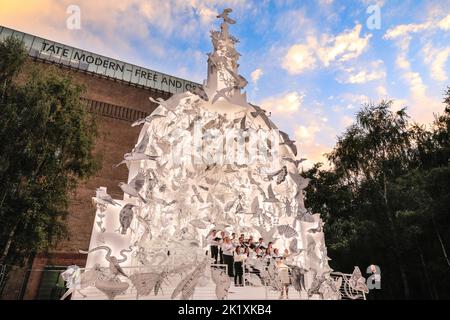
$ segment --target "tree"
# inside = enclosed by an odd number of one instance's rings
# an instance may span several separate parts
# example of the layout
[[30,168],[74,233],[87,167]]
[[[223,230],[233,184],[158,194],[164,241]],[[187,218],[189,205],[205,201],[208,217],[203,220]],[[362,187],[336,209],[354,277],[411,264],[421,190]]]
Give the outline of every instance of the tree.
[[382,291],[383,298],[450,298],[448,284],[450,280],[448,250],[450,238],[450,103],[450,89],[448,89],[444,100],[445,108],[444,113],[436,116],[430,128],[409,123],[405,109],[395,112],[391,110],[391,102],[383,101],[377,105],[365,105],[358,114],[356,121],[338,140],[335,147],[328,157],[332,165],[330,169],[324,170],[318,164],[304,174],[312,179],[304,203],[315,212],[325,212],[326,223],[325,230],[332,267],[341,270],[351,269],[350,261],[363,267],[373,263],[381,265],[385,285]]
[[397,112],[393,112],[389,109],[393,101],[383,101],[378,105],[367,105],[357,114],[357,123],[350,128],[343,137],[338,139],[337,145],[329,155],[329,159],[344,172],[347,177],[357,183],[370,182],[373,191],[383,198],[384,211],[388,224],[394,247],[394,251],[403,283],[405,297],[409,298],[409,287],[406,275],[406,271],[401,256],[402,251],[398,237],[398,229],[395,217],[390,206],[390,200],[388,194],[389,183],[401,173],[405,172],[405,165],[410,147],[410,141],[407,116],[404,108]]
[[[97,132],[93,116],[88,113],[80,98],[84,89],[56,68],[34,66],[31,72],[21,72],[26,59],[25,50],[22,43],[13,37],[0,42],[0,80],[3,85],[3,90],[0,102],[0,182],[0,218],[2,222],[0,226],[0,263],[19,264],[37,252],[45,251],[66,234],[63,218],[67,211],[70,193],[76,187],[78,180],[90,177],[98,168],[98,161],[92,152]],[[20,80],[16,77],[20,72]]]

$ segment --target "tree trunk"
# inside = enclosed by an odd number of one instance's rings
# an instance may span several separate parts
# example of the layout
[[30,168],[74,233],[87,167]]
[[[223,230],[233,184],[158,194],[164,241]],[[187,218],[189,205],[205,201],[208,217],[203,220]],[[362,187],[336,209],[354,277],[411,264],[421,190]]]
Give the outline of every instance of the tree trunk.
[[448,266],[450,267],[450,262],[446,252],[446,249],[443,241],[436,223],[434,216],[434,215],[431,211],[431,217],[434,229],[437,237],[441,246],[442,251],[444,258],[446,261]]
[[13,229],[11,229],[10,233],[9,233],[7,242],[0,258],[0,264],[3,264],[8,255],[9,251],[11,245],[16,231],[18,226],[18,222],[17,222]]
[[437,298],[433,289],[433,285],[431,280],[429,276],[428,269],[424,259],[423,252],[421,248],[418,240],[416,238],[416,245],[418,249],[421,263],[423,270],[426,282],[431,299],[432,299],[436,300]]
[[405,269],[400,252],[400,247],[398,239],[397,230],[395,223],[389,208],[387,194],[387,181],[385,175],[383,171],[383,195],[387,212],[386,211],[387,215],[389,224],[393,238],[395,251],[394,253],[396,258],[400,273],[402,279],[405,298],[409,299],[410,295],[409,286]]

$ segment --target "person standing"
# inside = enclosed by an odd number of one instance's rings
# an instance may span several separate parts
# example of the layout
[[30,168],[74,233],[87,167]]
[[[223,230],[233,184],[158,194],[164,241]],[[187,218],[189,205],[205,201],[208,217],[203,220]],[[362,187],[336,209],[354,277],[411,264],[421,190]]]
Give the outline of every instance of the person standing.
[[223,258],[223,263],[227,265],[228,271],[228,276],[230,277],[234,277],[233,266],[234,261],[233,257],[234,247],[229,237],[225,236],[221,245],[221,247]]
[[272,257],[275,259],[281,258],[280,254],[279,253],[279,249],[277,248],[273,248]]
[[234,267],[235,271],[234,278],[235,286],[243,286],[243,266],[245,259],[246,261],[247,256],[246,254],[242,252],[242,248],[238,246],[235,250],[234,257]]
[[226,235],[225,231],[221,231],[220,235],[219,246],[220,244],[219,251],[220,264],[224,264],[224,260],[222,247],[221,244],[223,244],[224,239],[226,236]]
[[253,237],[254,236],[250,235],[246,242],[247,247],[251,248],[249,249],[254,249],[255,245],[254,242]]
[[266,243],[265,245],[264,240],[261,236],[261,238],[259,238],[258,243],[257,242],[256,247],[258,247],[262,250],[265,250],[266,248]]
[[214,259],[215,262],[213,263],[217,264],[218,263],[219,251],[219,247],[218,249],[219,244],[218,239],[216,236],[217,232],[216,230],[212,230],[207,239],[209,244],[210,244],[211,255],[212,259]]

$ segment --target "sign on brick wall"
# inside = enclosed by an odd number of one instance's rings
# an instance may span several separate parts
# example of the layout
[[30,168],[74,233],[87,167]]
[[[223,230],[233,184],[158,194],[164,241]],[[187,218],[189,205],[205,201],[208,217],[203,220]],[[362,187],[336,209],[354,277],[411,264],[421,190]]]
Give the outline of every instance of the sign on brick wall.
[[12,35],[23,41],[27,49],[30,56],[43,60],[57,63],[97,74],[143,86],[160,90],[165,92],[174,93],[184,92],[194,87],[200,85],[193,82],[145,68],[76,48],[28,34],[8,28],[0,26],[0,41]]

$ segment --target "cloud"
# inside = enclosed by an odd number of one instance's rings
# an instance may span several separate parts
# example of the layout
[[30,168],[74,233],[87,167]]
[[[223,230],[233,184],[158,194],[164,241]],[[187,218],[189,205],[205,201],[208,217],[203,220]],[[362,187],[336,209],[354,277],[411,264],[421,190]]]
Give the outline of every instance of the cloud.
[[316,133],[320,131],[320,130],[319,126],[315,125],[305,126],[301,125],[299,126],[298,126],[295,132],[296,141],[308,143],[310,143],[314,142]]
[[445,81],[448,79],[446,69],[445,71],[445,66],[450,55],[450,46],[445,48],[433,48],[431,43],[429,42],[424,46],[423,51],[424,59],[425,63],[429,65],[430,71],[430,77],[438,81]]
[[361,55],[368,46],[371,34],[361,37],[361,24],[357,24],[353,29],[344,31],[336,36],[332,36],[325,34],[318,39],[313,36],[308,36],[305,43],[300,43],[292,45],[288,50],[282,62],[282,67],[291,74],[300,74],[309,69],[313,69],[317,66],[329,67],[332,62],[343,62],[351,60]]
[[378,86],[377,86],[375,90],[378,95],[379,98],[381,99],[385,99],[388,95],[388,93],[386,87],[382,85]]
[[446,16],[446,17],[439,21],[439,25],[438,23],[439,28],[445,31],[446,31],[450,30],[450,14]]
[[306,169],[312,167],[314,163],[321,162],[324,164],[324,168],[328,166],[328,161],[324,155],[326,153],[330,152],[332,148],[329,146],[324,144],[317,141],[317,135],[320,131],[320,127],[313,124],[308,126],[298,126],[295,131],[295,139],[298,150],[299,156],[308,159],[302,163],[303,168]]
[[282,116],[291,114],[299,110],[302,104],[304,97],[304,95],[297,92],[290,92],[277,96],[264,99],[260,104],[263,107]]
[[419,73],[410,71],[408,71],[403,74],[403,78],[409,86],[411,97],[411,103],[408,109],[412,117],[417,121],[421,123],[428,123],[433,120],[433,112],[438,112],[442,107],[440,102],[428,96],[426,92],[427,88],[422,79]]
[[257,83],[260,78],[263,74],[263,70],[260,68],[259,68],[255,70],[251,73],[251,78],[254,85],[257,85]]
[[430,22],[424,22],[426,23],[416,24],[409,24],[399,25],[389,29],[387,31],[383,37],[388,40],[391,40],[402,37],[411,33],[417,33],[421,31],[429,29],[433,24]]
[[[421,38],[428,38],[433,34],[441,32],[440,30],[446,30],[450,21],[450,14],[441,19],[437,19],[435,14],[431,14],[424,23],[398,25],[392,28],[388,29],[383,38],[389,40],[394,40],[398,48],[398,52],[396,62],[397,67],[402,71],[401,77],[408,86],[410,95],[407,99],[409,103],[408,107],[408,111],[414,121],[421,123],[429,123],[434,119],[433,113],[439,112],[442,107],[440,101],[427,93],[427,87],[424,82],[420,73],[413,70],[412,65],[408,57],[409,47],[413,34],[420,34]],[[424,62],[429,66],[430,70],[431,78],[440,81],[444,81],[448,78],[445,72],[445,64],[450,54],[450,48],[434,49],[429,41],[421,48],[424,55]]]
[[317,40],[313,37],[307,37],[307,44],[296,44],[290,47],[287,53],[282,62],[282,67],[286,70],[291,74],[298,74],[302,73],[307,70],[315,68],[317,59],[316,56],[316,52],[318,48]]
[[371,34],[369,34],[364,37],[360,37],[361,29],[362,28],[361,24],[357,24],[353,30],[347,30],[335,37],[332,37],[326,41],[331,46],[327,46],[320,48],[319,52],[319,56],[325,66],[328,66],[330,62],[337,60],[342,61],[347,61],[354,58],[358,57],[367,48]]
[[[92,1],[87,0],[48,0],[1,0],[0,5],[0,18],[1,24],[12,28],[110,57],[131,62],[167,73],[175,75],[184,66],[188,65],[191,73],[204,68],[205,59],[198,66],[195,49],[186,50],[186,46],[196,47],[200,41],[208,41],[208,32],[215,20],[216,15],[225,5],[233,7],[236,17],[247,4],[241,0],[226,1],[192,0],[169,0],[165,1],[151,0]],[[67,8],[71,3],[79,6],[81,10],[81,30],[70,30],[66,28]]]
[[369,97],[365,95],[361,94],[347,93],[343,93],[338,96],[339,102],[345,104],[346,109],[352,110],[355,109],[360,109],[362,105],[369,103],[370,101]]
[[322,6],[329,6],[333,4],[334,0],[319,0],[319,5]]
[[341,68],[343,72],[337,77],[337,81],[341,83],[352,84],[357,84],[366,83],[375,80],[383,79],[386,77],[386,73],[383,67],[383,61],[378,60],[371,62],[367,63],[367,69],[362,68],[346,67]]

